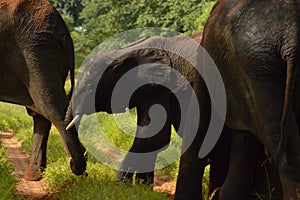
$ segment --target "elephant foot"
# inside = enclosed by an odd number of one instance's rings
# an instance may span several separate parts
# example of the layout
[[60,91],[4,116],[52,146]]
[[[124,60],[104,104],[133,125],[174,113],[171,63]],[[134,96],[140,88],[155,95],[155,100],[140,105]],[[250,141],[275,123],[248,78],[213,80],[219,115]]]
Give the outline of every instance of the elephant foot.
[[[134,182],[138,184],[153,185],[154,181],[154,173],[152,172],[148,172],[150,173],[136,173],[135,179],[136,181]],[[124,183],[132,183],[133,181],[134,173],[128,172],[117,171],[117,182]]]
[[24,179],[28,181],[38,181],[42,179],[42,174],[41,170],[33,170],[32,166],[30,166],[27,171],[26,171],[24,175]]
[[[291,173],[291,169],[290,171],[288,171],[289,167],[287,166],[283,166],[285,167],[280,166],[279,168],[279,172],[280,176],[282,189],[283,199],[289,199],[296,200],[300,200],[300,182],[293,177],[296,177],[298,174]],[[286,172],[290,172],[287,176],[287,173]],[[292,177],[294,178],[289,178]]]
[[[246,191],[242,191],[242,189],[240,188],[236,188],[236,187],[230,192],[226,191],[225,193],[223,189],[220,190],[218,197],[218,199],[223,200],[242,200],[240,199],[247,200],[252,200],[260,198],[253,192]],[[241,189],[241,191],[238,190]]]
[[146,173],[136,173],[136,177],[137,183],[142,184],[149,185],[153,185],[154,181],[154,172],[148,172]]

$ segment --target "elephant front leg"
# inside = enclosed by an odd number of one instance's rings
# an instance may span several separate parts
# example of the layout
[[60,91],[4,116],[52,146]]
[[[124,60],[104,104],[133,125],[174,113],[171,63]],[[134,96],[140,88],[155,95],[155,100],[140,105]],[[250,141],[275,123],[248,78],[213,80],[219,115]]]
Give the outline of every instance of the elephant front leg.
[[34,122],[34,133],[33,140],[32,153],[29,167],[24,176],[25,180],[36,181],[40,179],[41,179],[42,171],[45,169],[46,165],[46,155],[47,141],[49,136],[49,132],[51,127],[51,123],[46,119],[40,115],[36,114],[33,118]]
[[260,158],[259,159],[259,165],[257,165],[255,169],[255,173],[253,179],[253,184],[255,192],[259,198],[264,199],[278,200],[282,200],[283,198],[281,187],[281,185],[279,175],[276,170],[274,164],[274,162],[269,162],[270,158],[265,157],[265,149],[264,151],[263,147],[259,153]]
[[[135,172],[136,174],[135,178],[137,183],[147,184],[152,185],[154,182],[154,171],[157,154],[157,153],[152,154],[154,155],[149,154],[145,156],[140,156],[130,151],[126,156],[122,162],[117,173],[117,181],[120,182],[126,182],[130,183],[134,180],[133,179]],[[145,145],[149,145],[149,143],[143,142],[141,142]],[[137,145],[133,144],[133,147],[137,147],[140,145]]]
[[[200,123],[195,121],[195,117],[187,118],[184,127],[185,132],[183,133],[182,148],[182,154],[180,159],[180,163],[179,170],[176,187],[175,200],[184,200],[188,199],[195,200],[200,200],[204,199],[202,192],[202,181],[204,173],[205,168],[207,165],[207,158],[200,158],[199,155],[200,148],[204,137],[207,130],[207,121],[205,121],[208,117],[203,119]],[[191,133],[194,133],[195,123],[199,123],[199,127],[196,134],[194,138]],[[202,116],[208,116],[203,111],[204,115]]]
[[[154,180],[154,172],[156,160],[158,153],[167,148],[170,141],[171,131],[171,127],[169,105],[169,94],[162,94],[162,95],[154,99],[148,101],[142,105],[137,106],[137,125],[136,136],[132,146],[128,153],[122,162],[117,173],[117,181],[131,182],[133,177],[134,173],[136,173],[136,178],[138,183],[149,184],[153,184]],[[160,112],[151,112],[151,119],[149,115],[149,110],[153,104],[160,104],[165,108],[167,115],[166,119],[164,124],[159,124],[160,127],[156,127],[155,120],[162,118]]]
[[163,150],[167,147],[170,141],[171,129],[171,124],[167,123],[163,129],[157,134],[149,138],[139,138],[144,131],[142,131],[138,127],[136,137],[132,146],[128,153],[122,162],[117,173],[117,181],[130,182],[132,181],[134,173],[136,173],[136,178],[138,183],[149,184],[153,184],[154,180],[154,172],[156,160],[158,153]]
[[[261,130],[262,135],[260,140],[270,155],[272,160],[272,167],[275,171],[271,178],[274,178],[274,183],[276,188],[275,192],[281,195],[281,190],[282,192],[283,199],[291,199],[300,200],[300,159],[300,143],[299,132],[296,120],[295,115],[290,106],[287,110],[287,113],[284,121],[281,120],[281,112],[277,113],[275,112],[270,115],[271,118],[266,118],[266,120],[260,123],[264,125]],[[281,189],[279,184],[278,175],[281,183]],[[268,109],[265,113],[271,113]]]
[[204,172],[205,167],[207,163],[206,159],[201,159],[197,156],[199,151],[195,152],[194,153],[192,149],[188,149],[187,151],[183,153],[180,160],[180,164],[178,177],[176,187],[175,200],[185,200],[189,199],[194,200],[201,200],[203,199],[202,194],[202,180]]

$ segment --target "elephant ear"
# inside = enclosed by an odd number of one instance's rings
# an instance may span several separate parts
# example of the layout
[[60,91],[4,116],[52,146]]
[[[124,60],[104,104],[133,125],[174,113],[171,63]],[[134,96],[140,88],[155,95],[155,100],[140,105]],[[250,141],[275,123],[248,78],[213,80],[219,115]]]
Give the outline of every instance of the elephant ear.
[[117,57],[108,67],[106,71],[102,77],[100,82],[97,91],[101,91],[102,94],[101,97],[106,96],[110,98],[112,93],[115,89],[116,84],[123,80],[126,80],[126,83],[118,85],[118,91],[125,91],[129,92],[129,88],[134,88],[138,89],[131,99],[129,108],[135,107],[139,103],[138,99],[142,98],[147,99],[153,98],[158,92],[156,85],[165,85],[169,83],[172,69],[171,68],[171,61],[166,51],[160,49],[154,48],[145,48],[146,44],[141,44],[143,45],[136,47],[135,45],[134,49],[130,48],[126,48],[113,52],[113,57]]
[[147,49],[141,49],[135,52],[135,57],[138,69],[137,70],[137,79],[145,81],[149,83],[154,83],[158,84],[163,85],[167,84],[170,80],[171,76],[171,68],[172,66],[171,59],[167,53],[167,52],[161,49],[158,49],[151,48]]
[[135,80],[149,83],[164,84],[170,82],[171,66],[171,60],[167,52],[161,49],[151,48],[141,48],[132,50],[130,49],[123,49],[119,52],[115,52],[115,55],[120,54],[121,56],[117,59],[112,62],[108,68],[107,72],[109,73],[113,83],[116,83],[118,80],[120,78],[130,70],[135,69],[136,71]]

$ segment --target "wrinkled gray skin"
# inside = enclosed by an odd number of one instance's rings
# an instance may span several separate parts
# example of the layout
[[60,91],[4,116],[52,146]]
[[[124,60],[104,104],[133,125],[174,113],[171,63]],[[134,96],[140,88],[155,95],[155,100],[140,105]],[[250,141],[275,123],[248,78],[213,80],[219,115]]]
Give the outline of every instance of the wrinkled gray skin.
[[[142,136],[147,138],[141,138],[136,137],[132,146],[129,152],[143,153],[152,152],[167,146],[170,141],[171,125],[178,131],[181,118],[185,119],[186,108],[188,108],[188,104],[180,107],[176,98],[168,89],[157,85],[146,85],[136,91],[132,96],[128,107],[124,101],[124,105],[118,108],[114,111],[111,110],[111,94],[114,87],[118,81],[128,70],[146,63],[155,63],[167,65],[168,69],[162,68],[157,65],[149,69],[141,67],[140,74],[131,82],[136,83],[141,79],[156,80],[164,86],[168,81],[173,83],[175,94],[186,92],[186,85],[182,84],[182,80],[177,77],[173,77],[169,79],[170,67],[177,70],[184,75],[187,80],[186,84],[192,84],[197,73],[191,64],[176,54],[163,49],[172,49],[176,51],[186,50],[193,45],[199,45],[187,36],[179,36],[170,38],[156,37],[158,36],[145,39],[118,50],[103,53],[92,58],[87,62],[82,75],[77,82],[76,89],[72,98],[73,104],[74,114],[90,114],[95,112],[104,111],[109,113],[116,112],[124,112],[126,107],[132,108],[137,107],[137,124],[143,128],[150,123],[150,118],[148,112],[150,107],[154,104],[158,104],[163,105],[167,113],[167,119],[163,128],[155,135],[151,137],[147,137],[147,134],[153,134],[150,130],[144,128],[142,132],[138,127],[136,131],[136,136]],[[208,158],[211,160],[210,192],[223,184],[227,171],[229,156],[230,142],[230,134],[225,128],[222,135],[227,135],[226,139],[222,138],[208,157],[203,159],[199,159],[201,166],[198,172],[200,178],[203,176],[204,169],[208,162]],[[136,173],[136,178],[145,183],[153,183],[153,172],[157,154],[151,158],[147,158],[141,162],[151,171],[147,173],[138,172],[140,167],[128,154],[122,162],[118,174],[118,181],[131,181],[134,173]],[[195,61],[196,51],[192,51],[187,54],[187,59]],[[144,74],[148,69],[151,73],[144,77]],[[215,156],[217,152],[222,152],[220,157]],[[157,48],[146,48],[144,47],[154,46]],[[90,102],[95,98],[95,104]],[[202,187],[197,188],[201,193]],[[184,96],[190,97],[189,93]],[[126,84],[123,91],[126,91]],[[209,118],[203,120],[207,122]],[[103,74],[101,78],[99,74]],[[96,97],[94,96],[96,90]]]
[[86,166],[86,161],[84,157],[84,148],[79,142],[76,130],[65,131],[65,128],[72,118],[70,111],[65,118],[69,101],[64,88],[64,84],[69,70],[74,84],[74,59],[73,44],[66,26],[58,13],[47,0],[36,1],[22,0],[18,1],[12,0],[0,0],[0,39],[1,43],[0,54],[0,100],[6,102],[22,105],[27,107],[28,113],[33,116],[34,124],[34,132],[32,152],[30,166],[25,175],[26,180],[37,180],[41,178],[41,170],[46,167],[46,149],[51,123],[53,123],[61,134],[66,150],[71,155],[71,168],[73,173],[79,175],[84,173]]
[[[202,44],[214,60],[218,67],[224,80],[227,96],[228,108],[226,123],[233,132],[232,152],[228,176],[220,194],[220,199],[232,200],[249,199],[254,199],[252,184],[253,177],[256,172],[253,166],[257,159],[257,146],[261,143],[270,155],[277,176],[279,176],[284,200],[300,200],[300,145],[299,130],[300,126],[299,109],[299,96],[300,38],[300,0],[288,0],[284,1],[278,0],[263,1],[259,0],[247,0],[243,1],[233,0],[220,0],[214,8],[205,26]],[[177,191],[176,200],[183,199],[192,194],[196,194],[197,190],[191,191],[187,187]],[[178,175],[187,177],[197,173],[197,163],[192,161],[189,169],[183,171]]]

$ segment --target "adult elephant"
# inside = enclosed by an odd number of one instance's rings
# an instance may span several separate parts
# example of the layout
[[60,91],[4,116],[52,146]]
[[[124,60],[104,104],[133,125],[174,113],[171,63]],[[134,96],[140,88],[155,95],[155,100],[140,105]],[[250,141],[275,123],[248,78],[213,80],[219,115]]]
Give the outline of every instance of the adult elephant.
[[[219,0],[214,7],[204,29],[202,44],[214,60],[222,74],[227,94],[228,110],[226,118],[226,123],[233,132],[232,154],[227,178],[220,194],[220,199],[255,199],[252,195],[253,191],[251,186],[254,172],[253,164],[257,159],[257,147],[261,142],[269,154],[280,180],[283,195],[283,199],[300,199],[300,145],[299,130],[300,126],[299,111],[299,89],[300,27],[300,6],[298,0],[288,0],[284,1],[276,0],[269,1],[249,0],[244,1],[236,0]],[[185,195],[190,195],[198,191],[191,191],[187,187],[177,192],[176,199],[187,199]],[[180,172],[182,177],[196,173],[197,164],[195,160],[189,168]],[[181,181],[188,183],[190,179]]]
[[[180,126],[184,126],[189,100],[191,94],[187,87],[193,84],[195,76],[199,76],[193,65],[195,61],[197,51],[190,50],[198,48],[199,43],[187,36],[178,36],[166,38],[156,36],[145,38],[120,49],[111,51],[94,56],[87,61],[83,73],[77,81],[76,89],[72,98],[73,107],[73,111],[75,115],[89,114],[102,111],[110,113],[124,112],[126,107],[131,108],[136,107],[137,111],[137,126],[136,135],[133,145],[122,162],[118,174],[118,180],[132,180],[133,174],[136,173],[136,178],[146,183],[153,183],[153,175],[157,154],[169,145],[171,133],[171,125],[179,132]],[[229,158],[230,140],[228,136],[226,139],[221,139],[216,147],[209,156],[203,159],[198,159],[202,167],[199,173],[202,179],[205,166],[208,164],[208,157],[211,161],[211,176],[210,193],[216,188],[222,185],[226,176]],[[162,105],[167,113],[165,123],[156,133],[150,124],[152,120],[161,118],[161,113],[152,113],[151,118],[149,112],[150,108],[157,104]],[[129,84],[116,85],[119,81],[137,67],[137,70],[134,75],[129,76]],[[118,88],[117,99],[123,102],[118,106],[113,106],[113,92]],[[139,82],[148,82],[131,93],[131,83],[139,85]],[[185,97],[185,104],[179,105],[178,95]],[[201,38],[201,34],[196,34],[192,36],[199,42]],[[182,76],[172,74],[171,69],[177,70]],[[129,103],[127,102],[126,93],[132,94]],[[216,152],[223,152],[222,156],[216,157]],[[136,158],[134,152],[144,156]],[[185,52],[185,57],[180,56],[180,52]],[[199,187],[199,194],[203,190]],[[202,120],[208,121],[209,117]],[[225,128],[223,132],[229,132]]]
[[67,111],[69,100],[64,89],[64,83],[69,72],[70,72],[72,85],[74,84],[74,60],[73,43],[66,26],[58,12],[54,9],[48,1],[44,0],[37,1],[25,0],[0,0],[0,39],[1,43],[0,54],[0,100],[6,102],[22,105],[28,108],[29,113],[33,116],[34,124],[34,132],[32,152],[30,166],[25,175],[26,180],[36,180],[40,179],[40,170],[46,167],[46,147],[51,123],[53,123],[61,134],[66,150],[71,155],[71,170],[77,175],[83,174],[86,168],[86,161],[84,157],[84,149],[79,140],[78,135],[75,129],[68,131],[65,130],[66,126],[72,119],[72,113]]

